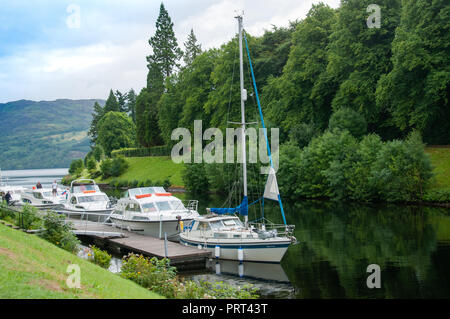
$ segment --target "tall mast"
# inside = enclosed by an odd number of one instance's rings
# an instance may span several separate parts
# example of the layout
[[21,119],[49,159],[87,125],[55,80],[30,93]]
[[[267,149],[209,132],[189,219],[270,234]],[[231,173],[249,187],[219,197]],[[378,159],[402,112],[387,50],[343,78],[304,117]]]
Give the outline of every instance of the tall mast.
[[[247,93],[244,88],[243,65],[243,19],[242,15],[238,15],[237,18],[239,26],[239,46],[240,68],[240,79],[241,101],[241,116],[242,124],[241,122],[242,128],[242,140],[241,145],[242,143],[243,176],[244,198],[248,197],[247,190],[247,178],[246,155],[246,139],[245,108],[245,102],[247,98]],[[248,217],[246,214],[245,219],[245,226],[248,227]]]

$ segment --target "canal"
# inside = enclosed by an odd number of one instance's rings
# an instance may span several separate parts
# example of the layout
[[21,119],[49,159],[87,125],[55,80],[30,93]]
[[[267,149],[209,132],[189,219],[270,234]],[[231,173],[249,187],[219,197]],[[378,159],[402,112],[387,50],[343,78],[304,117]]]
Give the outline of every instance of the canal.
[[[200,272],[179,274],[193,280],[222,281],[237,285],[253,284],[264,298],[450,298],[450,208],[445,208],[409,205],[351,203],[327,201],[300,201],[296,203],[285,203],[287,223],[295,225],[295,235],[299,243],[290,247],[280,264],[239,263],[228,261],[209,261],[206,270]],[[30,170],[16,174],[12,171],[2,173],[9,178],[9,183],[31,186],[37,182],[60,180],[63,174],[55,176],[55,171],[46,173],[41,170]],[[198,199],[201,213],[208,207],[221,207],[226,198],[219,196],[211,196],[204,198],[194,198],[188,194],[180,194],[181,199]],[[368,265],[379,265],[381,272],[381,288],[369,289],[367,285],[367,278],[372,274],[367,271]],[[266,218],[275,223],[281,223],[282,219],[278,207],[266,202],[264,213]],[[260,218],[261,214],[260,207],[254,205],[249,214],[249,220]],[[110,270],[116,272],[120,271],[120,256],[116,256]],[[111,191],[109,194],[118,197],[120,193]]]

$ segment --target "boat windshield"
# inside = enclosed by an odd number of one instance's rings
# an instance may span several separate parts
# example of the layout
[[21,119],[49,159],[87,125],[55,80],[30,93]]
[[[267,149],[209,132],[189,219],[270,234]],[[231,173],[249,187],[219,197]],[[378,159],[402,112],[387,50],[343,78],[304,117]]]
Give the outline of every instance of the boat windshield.
[[170,205],[168,201],[163,201],[161,202],[156,202],[156,204],[159,210],[162,211],[168,211],[173,210]]
[[93,184],[89,185],[85,185],[73,186],[73,193],[82,193],[86,191],[100,191],[99,187],[96,185],[92,185]]
[[105,195],[95,195],[91,196],[82,196],[78,197],[78,202],[81,203],[91,202],[104,201],[108,201],[108,197]]
[[213,230],[217,230],[223,227],[223,225],[222,221],[217,221],[213,222],[210,222],[210,225]]
[[186,210],[185,206],[183,205],[182,201],[178,201],[174,200],[175,201],[170,201],[171,207],[172,205],[173,210],[177,210],[182,211]]
[[142,211],[143,213],[147,213],[156,212],[156,208],[154,204],[155,203],[144,203],[146,204],[142,204]]
[[130,189],[128,192],[128,196],[130,197],[134,197],[137,195],[151,194],[160,193],[165,193],[166,191],[161,187],[144,187],[140,188]]
[[52,192],[44,192],[42,193],[44,197],[52,197],[52,195],[53,197]]

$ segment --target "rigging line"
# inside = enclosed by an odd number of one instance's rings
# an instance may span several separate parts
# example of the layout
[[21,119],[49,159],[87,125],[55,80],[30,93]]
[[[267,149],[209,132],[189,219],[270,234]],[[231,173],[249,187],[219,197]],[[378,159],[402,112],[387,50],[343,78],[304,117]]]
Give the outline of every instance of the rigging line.
[[[273,163],[271,154],[270,147],[267,136],[267,131],[266,133],[265,125],[260,102],[256,85],[256,81],[254,75],[253,68],[250,55],[249,49],[246,36],[244,32],[243,36],[245,40],[246,48],[252,75],[256,98],[263,128],[265,138],[269,157],[271,166],[273,170]],[[287,224],[282,203],[280,194],[278,192],[278,200],[283,219],[285,225],[288,225]]]

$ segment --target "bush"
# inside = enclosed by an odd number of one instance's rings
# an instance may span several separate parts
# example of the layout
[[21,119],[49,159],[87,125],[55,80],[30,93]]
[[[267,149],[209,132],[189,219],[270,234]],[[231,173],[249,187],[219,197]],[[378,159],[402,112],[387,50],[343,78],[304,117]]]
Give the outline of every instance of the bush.
[[65,222],[65,217],[56,213],[48,211],[43,219],[44,232],[39,235],[46,240],[70,252],[74,253],[78,251],[78,247],[80,242],[77,238],[71,231],[71,225]]
[[72,175],[79,175],[83,169],[84,165],[83,164],[83,160],[81,159],[76,159],[78,160],[73,160],[70,165],[69,169],[69,173]]
[[38,214],[38,210],[34,207],[27,204],[22,209],[21,213],[17,213],[16,216],[16,225],[17,225],[23,229],[27,230],[36,229],[40,229],[42,226],[42,218]]
[[312,124],[300,123],[292,128],[290,132],[290,140],[294,143],[299,147],[302,148],[308,145],[312,139],[318,135],[319,131],[314,124]]
[[197,194],[204,193],[209,187],[208,176],[205,169],[205,164],[194,164],[196,163],[191,164],[186,163],[184,172],[183,170],[182,178],[184,182],[186,189],[192,193]]
[[128,169],[129,165],[127,161],[125,159],[121,158],[116,158],[112,159],[107,159],[103,160],[100,166],[100,170],[102,175],[102,178],[105,179],[111,177],[117,177],[121,175]]
[[450,189],[442,189],[436,190],[438,189],[435,189],[431,190],[427,190],[422,199],[425,201],[446,203],[450,202]]
[[351,109],[347,108],[343,108],[334,112],[330,118],[329,123],[329,129],[333,131],[337,129],[340,130],[348,130],[354,137],[359,138],[363,136],[367,131],[367,124],[364,116],[357,112]]
[[110,266],[112,256],[107,252],[100,249],[93,245],[89,247],[92,249],[92,254],[88,256],[89,260],[94,263],[102,267],[103,268],[108,269]]
[[242,288],[237,288],[222,282],[211,283],[203,281],[197,282],[186,280],[180,280],[176,274],[176,268],[170,266],[170,260],[166,259],[146,258],[141,255],[130,254],[124,258],[120,275],[121,277],[132,280],[142,286],[168,298],[192,299],[207,298],[229,298],[252,299],[257,298],[256,290],[249,286],[245,286]]
[[97,168],[97,162],[93,157],[89,157],[86,163],[86,165],[87,169],[91,172],[96,170]]

